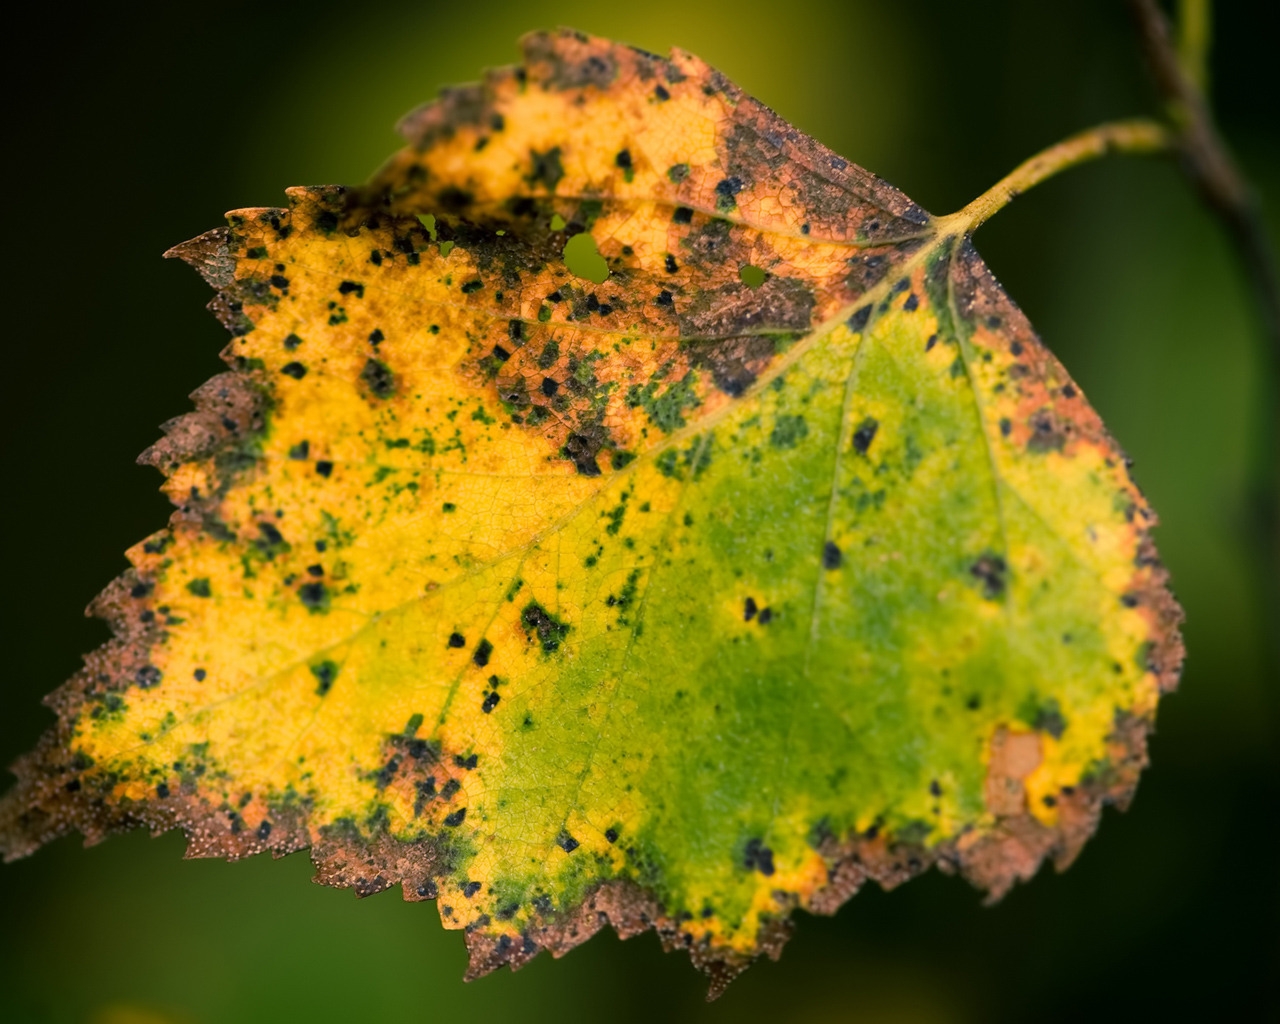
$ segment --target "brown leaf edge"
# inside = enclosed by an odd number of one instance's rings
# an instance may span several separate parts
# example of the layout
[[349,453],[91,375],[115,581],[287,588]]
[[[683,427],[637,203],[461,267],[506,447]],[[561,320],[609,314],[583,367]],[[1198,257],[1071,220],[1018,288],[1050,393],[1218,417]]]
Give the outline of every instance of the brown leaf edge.
[[[69,749],[76,718],[108,708],[121,692],[152,680],[148,652],[161,638],[165,626],[143,607],[152,582],[130,569],[108,586],[86,611],[107,621],[114,637],[86,657],[84,668],[44,700],[58,718],[32,751],[13,764],[17,783],[0,798],[0,852],[6,862],[26,856],[61,835],[78,830],[90,846],[116,833],[143,827],[158,835],[178,827],[187,837],[186,857],[242,858],[269,851],[276,858],[310,847],[318,883],[351,888],[362,898],[400,883],[406,901],[435,898],[438,876],[446,873],[449,851],[430,838],[405,844],[384,833],[368,837],[334,825],[311,830],[303,806],[249,831],[231,808],[214,806],[189,785],[157,802],[111,801],[115,779]],[[1048,858],[1062,871],[1075,859],[1108,805],[1127,808],[1147,759],[1147,740],[1155,719],[1118,710],[1105,759],[1085,781],[1056,794],[1057,824],[1048,827],[1028,812],[1021,776],[1000,753],[1008,734],[995,734],[987,786],[989,807],[998,808],[993,826],[932,847],[895,841],[874,829],[848,837],[822,836],[814,844],[828,864],[828,880],[802,908],[831,916],[869,880],[889,890],[935,866],[947,874],[959,873],[996,902],[1017,882],[1030,879]],[[761,955],[776,960],[792,932],[791,913],[802,905],[793,893],[775,893],[778,911],[762,928],[757,950],[749,955],[718,950],[687,932],[654,895],[633,882],[615,880],[599,883],[575,910],[550,914],[516,940],[468,930],[469,980],[506,965],[516,970],[544,949],[559,958],[609,924],[624,939],[654,928],[665,950],[685,949],[710,982],[709,1001],[721,995],[732,980]],[[202,497],[185,497],[171,518],[171,530],[196,521],[207,528],[221,498],[241,474],[252,470],[269,406],[268,389],[255,369],[239,363],[227,347],[222,357],[236,369],[215,377],[193,393],[196,409],[163,425],[165,436],[138,459],[169,475],[187,461],[210,460],[214,485]],[[1185,654],[1178,627],[1183,618],[1149,534],[1156,516],[1139,500],[1131,515],[1139,540],[1133,581],[1125,597],[1149,620],[1148,666],[1162,694],[1175,688]],[[1034,376],[1071,380],[965,240],[952,263],[959,313],[969,323],[998,315],[1009,332],[1042,358]],[[235,337],[250,329],[236,294],[230,231],[218,228],[169,251],[194,266],[218,292],[208,306]],[[1071,426],[1119,451],[1091,409]],[[163,529],[144,544],[162,552],[171,532]]]

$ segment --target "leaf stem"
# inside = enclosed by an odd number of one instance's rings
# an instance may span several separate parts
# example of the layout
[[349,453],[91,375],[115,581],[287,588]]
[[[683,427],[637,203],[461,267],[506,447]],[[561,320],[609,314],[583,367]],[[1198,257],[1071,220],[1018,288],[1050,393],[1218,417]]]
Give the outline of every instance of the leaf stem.
[[1114,153],[1146,154],[1166,152],[1174,145],[1174,137],[1165,127],[1151,120],[1136,119],[1106,123],[1079,133],[1053,145],[1025,161],[1004,178],[959,211],[940,219],[948,225],[955,224],[970,233],[1018,196],[1051,177],[1076,165]]

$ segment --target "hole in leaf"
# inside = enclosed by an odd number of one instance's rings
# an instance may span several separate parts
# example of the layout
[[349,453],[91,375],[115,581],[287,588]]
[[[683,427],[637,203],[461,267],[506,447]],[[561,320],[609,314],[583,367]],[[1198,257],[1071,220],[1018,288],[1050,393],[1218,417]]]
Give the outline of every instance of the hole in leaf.
[[742,282],[753,289],[761,286],[768,275],[763,269],[754,265],[749,264],[739,267],[739,277]]
[[428,233],[431,241],[437,241],[436,218],[431,214],[418,214],[417,219]]
[[571,273],[577,277],[586,279],[598,284],[602,283],[609,277],[609,270],[606,261],[599,253],[593,236],[584,231],[570,239],[565,246],[563,254],[566,265]]
[[552,216],[550,223],[550,226],[553,231],[562,231],[567,225],[567,223],[561,215],[557,213]]

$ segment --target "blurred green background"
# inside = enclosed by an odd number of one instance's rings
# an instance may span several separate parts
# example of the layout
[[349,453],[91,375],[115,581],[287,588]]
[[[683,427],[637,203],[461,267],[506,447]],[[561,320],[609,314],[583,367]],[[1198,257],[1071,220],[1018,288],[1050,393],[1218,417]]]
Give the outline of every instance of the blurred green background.
[[[1181,690],[1162,705],[1151,768],[1129,813],[1107,812],[1100,834],[1066,875],[1046,871],[991,909],[963,882],[934,873],[890,894],[868,889],[832,919],[802,917],[781,962],[757,965],[715,1005],[683,955],[663,956],[652,933],[626,943],[603,934],[569,956],[463,985],[463,937],[443,931],[432,904],[403,904],[394,890],[365,901],[310,884],[306,855],[231,864],[183,861],[181,837],[124,836],[87,851],[72,837],[0,871],[0,1020],[44,1022],[458,1021],[509,1015],[527,1022],[584,1020],[953,1022],[1261,1018],[1280,1011],[1277,666],[1268,660],[1258,549],[1248,532],[1247,479],[1262,395],[1257,324],[1224,237],[1168,160],[1115,159],[1075,171],[1022,198],[978,234],[978,247],[1136,460],[1136,475],[1164,520],[1157,538],[1186,609],[1189,658]],[[121,552],[168,517],[154,471],[132,464],[164,420],[190,407],[184,396],[219,369],[225,333],[202,308],[210,293],[185,266],[159,259],[164,248],[219,224],[224,209],[280,203],[286,185],[360,181],[396,147],[394,120],[440,87],[513,59],[523,30],[566,24],[663,52],[676,44],[699,54],[805,131],[896,184],[937,214],[958,208],[1035,150],[1097,120],[1156,110],[1121,2],[1081,0],[1068,4],[894,0],[562,2],[222,3],[25,7],[26,27],[10,25],[5,158],[9,314],[2,383],[5,544],[0,760],[29,748],[51,717],[39,702],[106,633],[80,610],[125,565]],[[1274,217],[1280,202],[1280,91],[1274,81],[1274,35],[1258,24],[1266,5],[1231,3],[1218,11],[1213,87],[1224,128]]]

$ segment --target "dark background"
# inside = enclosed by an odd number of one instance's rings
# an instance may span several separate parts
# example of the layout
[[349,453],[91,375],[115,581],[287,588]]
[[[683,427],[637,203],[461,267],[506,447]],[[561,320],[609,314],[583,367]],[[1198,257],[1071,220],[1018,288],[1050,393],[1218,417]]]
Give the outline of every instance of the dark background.
[[[830,920],[804,916],[780,963],[757,965],[714,1006],[684,956],[663,956],[652,933],[624,944],[604,934],[567,957],[463,985],[463,936],[444,932],[431,904],[403,904],[394,891],[366,900],[309,884],[306,855],[232,863],[182,861],[182,838],[127,835],[86,851],[71,837],[0,871],[0,1019],[22,1021],[169,1022],[453,1020],[511,1013],[523,1021],[751,1019],[932,1022],[1262,1018],[1278,1007],[1280,884],[1277,879],[1277,670],[1266,651],[1259,550],[1247,528],[1248,461],[1260,427],[1260,333],[1231,251],[1170,160],[1120,158],[1075,170],[1021,199],[979,232],[978,248],[1085,390],[1136,463],[1136,475],[1164,520],[1157,538],[1187,612],[1188,663],[1180,691],[1163,703],[1149,771],[1129,813],[1107,812],[1100,834],[1066,875],[1046,871],[991,909],[964,882],[932,874],[890,894],[868,889]],[[189,408],[185,395],[218,370],[225,333],[202,308],[210,293],[187,267],[159,259],[164,248],[219,224],[224,209],[280,203],[286,185],[360,181],[397,146],[393,121],[444,85],[514,59],[520,32],[564,23],[661,51],[677,44],[698,53],[804,130],[888,179],[936,214],[954,211],[1044,144],[1103,119],[1158,110],[1119,0],[959,3],[948,0],[787,0],[786,4],[667,2],[221,3],[144,8],[31,5],[7,29],[5,320],[3,359],[4,566],[0,762],[29,748],[51,717],[39,703],[106,634],[80,610],[125,565],[121,552],[167,519],[155,472],[132,463],[163,421]],[[1254,18],[1264,4],[1226,3],[1218,13],[1212,89],[1225,132],[1270,210],[1273,237],[1280,197],[1280,102],[1272,32]]]

